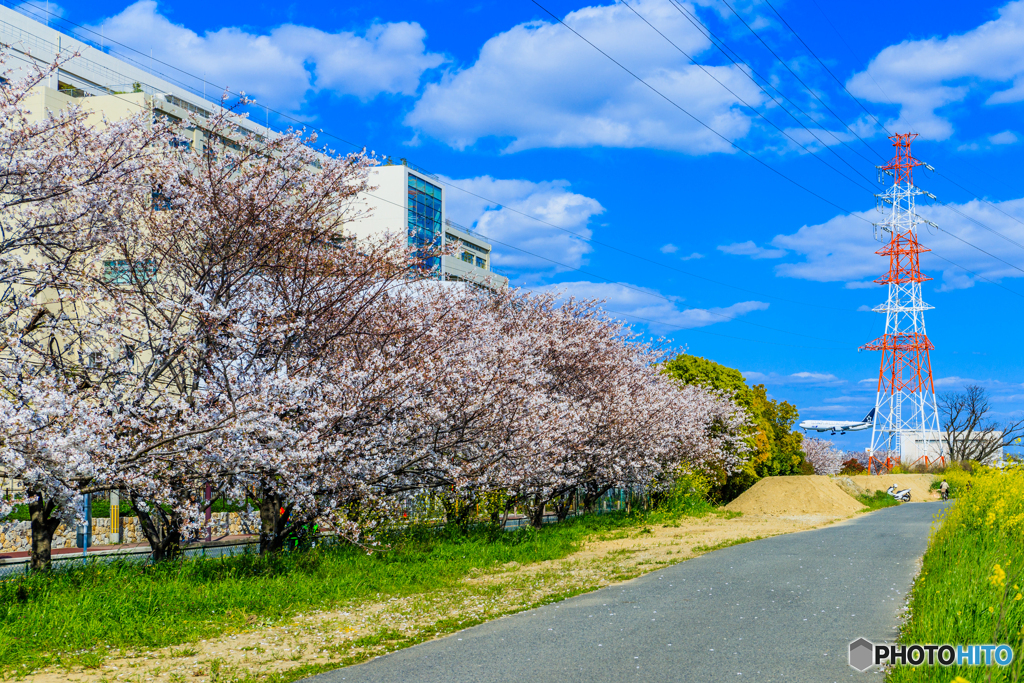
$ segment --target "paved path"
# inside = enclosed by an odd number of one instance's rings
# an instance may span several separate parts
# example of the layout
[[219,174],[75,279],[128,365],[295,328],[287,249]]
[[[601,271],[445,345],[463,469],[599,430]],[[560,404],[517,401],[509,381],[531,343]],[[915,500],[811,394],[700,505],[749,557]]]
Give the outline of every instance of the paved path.
[[536,683],[594,683],[632,681],[671,683],[678,681],[794,681],[883,680],[879,674],[859,674],[847,665],[848,643],[861,636],[880,642],[895,636],[896,617],[925,548],[933,519],[946,503],[916,503],[886,509],[846,522],[810,531],[775,537],[719,550],[649,574],[629,582],[491,622],[358,665],[308,679],[317,683],[490,683],[513,681]]

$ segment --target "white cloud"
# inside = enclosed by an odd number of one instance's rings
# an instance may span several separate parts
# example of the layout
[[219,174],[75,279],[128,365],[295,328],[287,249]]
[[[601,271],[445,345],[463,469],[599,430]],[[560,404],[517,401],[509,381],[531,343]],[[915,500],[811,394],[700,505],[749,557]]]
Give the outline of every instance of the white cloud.
[[[264,33],[253,33],[238,27],[225,27],[199,35],[190,29],[172,22],[159,12],[155,0],[139,0],[118,14],[90,27],[110,40],[119,42],[171,64],[210,82],[208,94],[220,95],[217,89],[227,87],[236,92],[244,91],[270,106],[294,111],[300,108],[307,92],[331,91],[368,100],[382,93],[415,95],[424,72],[444,62],[442,55],[425,51],[425,30],[417,23],[401,22],[370,25],[362,34],[346,31],[331,33],[309,27],[285,24]],[[174,72],[176,81],[184,77]],[[190,85],[202,87],[201,81]],[[110,51],[118,53],[115,44]]]
[[745,379],[751,383],[759,383],[775,385],[798,385],[831,386],[845,383],[845,381],[830,373],[824,373],[803,371],[785,375],[781,375],[773,372],[765,373],[754,371],[741,371]]
[[727,254],[749,256],[754,259],[772,259],[781,258],[788,253],[783,249],[766,249],[758,246],[752,241],[717,246],[717,249]]
[[842,413],[847,413],[858,409],[858,406],[834,405],[827,405],[825,406],[813,406],[805,408],[801,408],[801,412],[808,413],[831,413],[835,414]]
[[901,106],[899,119],[886,124],[891,130],[914,130],[926,138],[942,140],[953,134],[953,124],[936,111],[944,106],[962,101],[974,92],[990,92],[986,103],[992,105],[1024,101],[1024,7],[1024,0],[1007,3],[999,11],[999,17],[963,34],[908,41],[885,48],[872,61],[866,70],[853,76],[846,85],[854,95],[875,102],[893,102]]
[[678,247],[673,244],[669,243],[664,245],[660,248],[661,253],[669,254],[674,253],[678,251]]
[[990,150],[994,146],[1014,145],[1018,140],[1017,135],[1011,131],[1007,130],[999,133],[988,136],[982,141],[976,141],[962,144],[957,147],[957,151],[969,151]]
[[681,257],[679,259],[685,261],[705,258],[705,255],[698,252],[694,252],[689,255]]
[[960,389],[969,385],[976,385],[990,389],[997,389],[1001,388],[1010,390],[1020,385],[1013,385],[1007,388],[1007,384],[999,380],[991,379],[980,379],[964,378],[957,376],[951,376],[947,377],[939,378],[934,379],[934,384],[937,388],[950,389]]
[[[460,149],[492,135],[507,144],[506,152],[543,147],[649,147],[698,154],[735,151],[730,145],[671,105],[560,24],[547,21],[532,21],[518,25],[486,41],[476,62],[426,87],[422,97],[405,119],[406,124]],[[659,37],[623,3],[586,7],[565,15],[564,22],[729,140],[741,139],[750,129],[750,117],[738,109],[738,100]],[[711,44],[668,0],[637,0],[632,6],[690,55],[698,55]],[[717,78],[755,107],[763,101],[759,89],[735,67],[708,66]]]
[[[887,259],[875,254],[881,245],[873,239],[872,225],[853,216],[837,216],[823,224],[803,227],[793,234],[776,236],[771,242],[772,246],[788,250],[803,257],[800,261],[776,265],[776,273],[781,276],[823,282],[844,282],[846,287],[881,289],[873,280],[882,276],[888,269]],[[918,213],[964,240],[921,225],[919,237],[921,244],[934,251],[921,255],[922,271],[941,281],[940,291],[968,288],[976,283],[977,277],[949,263],[949,260],[992,281],[1024,276],[1024,272],[999,261],[964,242],[972,244],[1011,263],[1024,263],[1024,250],[942,206],[918,206]],[[977,200],[951,207],[1019,243],[1024,241],[1024,212],[1024,198],[996,203],[992,206]],[[879,221],[879,215],[871,210],[854,214],[870,221]]]
[[754,311],[766,310],[770,304],[758,301],[739,302],[725,307],[704,309],[682,307],[683,298],[663,295],[658,290],[621,283],[600,283],[580,281],[546,285],[534,289],[541,292],[553,292],[584,299],[597,299],[605,302],[605,309],[614,315],[621,315],[628,320],[640,324],[651,324],[653,329],[663,331],[698,328],[726,322]]
[[[516,271],[521,274],[528,271],[560,272],[567,269],[543,258],[549,258],[571,268],[577,268],[585,263],[585,257],[592,249],[587,239],[593,234],[587,226],[590,218],[605,211],[597,200],[570,191],[568,181],[561,180],[538,182],[519,180],[496,179],[488,176],[466,179],[441,178],[446,184],[446,213],[454,222],[474,229],[485,237],[492,239],[494,267],[500,271]],[[516,211],[540,218],[551,226],[529,218]],[[491,201],[479,198],[488,197]]]

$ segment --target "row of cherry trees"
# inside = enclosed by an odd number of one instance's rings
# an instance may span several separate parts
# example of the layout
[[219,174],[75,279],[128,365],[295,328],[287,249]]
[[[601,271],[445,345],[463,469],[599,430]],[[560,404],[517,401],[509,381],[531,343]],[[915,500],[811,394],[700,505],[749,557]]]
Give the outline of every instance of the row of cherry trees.
[[[296,529],[311,524],[359,543],[372,543],[374,529],[422,494],[436,496],[455,517],[488,494],[529,509],[537,525],[546,506],[563,512],[579,490],[590,503],[611,487],[666,487],[681,469],[733,469],[744,459],[746,414],[722,393],[670,381],[657,370],[658,353],[590,301],[562,300],[515,290],[489,291],[431,279],[400,237],[355,240],[346,232],[373,162],[365,155],[314,151],[316,137],[296,132],[270,138],[239,137],[238,119],[230,114],[179,122],[143,111],[122,120],[104,121],[85,105],[43,113],[31,90],[47,76],[42,70],[17,79],[9,72],[0,94],[0,468],[26,485],[24,499],[0,500],[0,516],[20,502],[30,506],[35,569],[49,564],[50,540],[60,521],[80,522],[82,494],[116,491],[130,498],[157,559],[172,556],[204,526],[203,490],[258,511],[262,551],[277,550]],[[180,142],[188,128],[202,127],[206,144],[194,148]]]

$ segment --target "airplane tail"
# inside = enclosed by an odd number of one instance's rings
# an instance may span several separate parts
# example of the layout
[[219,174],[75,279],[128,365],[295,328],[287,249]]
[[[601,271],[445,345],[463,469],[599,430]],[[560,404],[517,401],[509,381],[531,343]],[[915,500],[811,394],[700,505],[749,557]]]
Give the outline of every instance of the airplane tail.
[[862,422],[873,423],[874,417],[875,417],[876,409],[874,407],[865,417]]

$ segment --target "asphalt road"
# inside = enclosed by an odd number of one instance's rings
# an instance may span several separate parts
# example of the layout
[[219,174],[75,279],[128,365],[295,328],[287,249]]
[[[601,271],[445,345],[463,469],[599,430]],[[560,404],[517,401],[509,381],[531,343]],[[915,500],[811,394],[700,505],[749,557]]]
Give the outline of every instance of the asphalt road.
[[927,545],[930,527],[945,503],[916,503],[885,509],[852,520],[810,531],[769,538],[716,551],[646,575],[633,581],[497,620],[361,664],[307,679],[319,683],[492,683],[512,681],[564,683],[716,681],[795,681],[883,680],[879,673],[858,673],[847,664],[848,643],[862,636],[879,643],[895,637],[896,618]]

